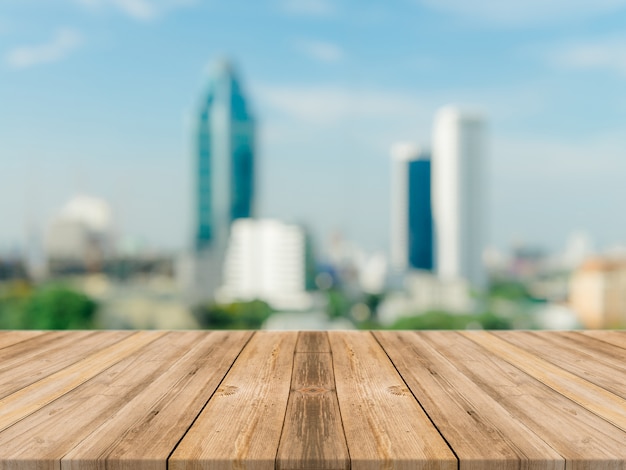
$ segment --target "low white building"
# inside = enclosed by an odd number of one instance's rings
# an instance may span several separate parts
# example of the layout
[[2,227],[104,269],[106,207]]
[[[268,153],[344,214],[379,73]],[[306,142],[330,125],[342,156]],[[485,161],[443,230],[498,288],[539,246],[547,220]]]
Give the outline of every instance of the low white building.
[[224,264],[223,283],[215,298],[220,302],[227,302],[258,299],[268,302],[273,308],[280,310],[305,310],[311,307],[312,300],[306,289],[307,258],[306,235],[302,227],[271,219],[239,219],[233,222]]
[[384,326],[390,326],[400,318],[417,315],[431,311],[443,311],[458,314],[473,313],[475,306],[470,291],[470,286],[467,281],[460,279],[442,279],[428,272],[420,271],[411,271],[404,277],[404,290],[389,295],[378,309],[378,319]]
[[49,223],[46,233],[45,242],[45,252],[48,263],[55,263],[63,265],[90,266],[100,263],[112,252],[114,233],[112,212],[108,204],[104,200],[88,196],[79,196],[70,200]]

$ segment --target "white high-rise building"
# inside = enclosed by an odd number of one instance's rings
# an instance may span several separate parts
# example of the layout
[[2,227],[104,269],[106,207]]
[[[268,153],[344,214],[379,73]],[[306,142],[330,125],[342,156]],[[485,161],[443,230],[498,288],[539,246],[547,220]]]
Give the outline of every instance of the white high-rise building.
[[217,299],[223,302],[258,299],[266,301],[275,308],[282,310],[301,310],[310,307],[311,301],[310,295],[306,291],[306,273],[307,265],[306,234],[300,226],[287,224],[273,219],[238,219],[233,222],[224,265],[223,286],[218,290]]
[[452,107],[445,107],[438,111],[435,118],[432,155],[432,194],[436,239],[436,272],[443,279],[465,279],[474,287],[480,289],[485,287],[486,278],[482,258],[482,253],[485,247],[485,161],[486,155],[485,126],[483,118],[479,115],[466,113]]

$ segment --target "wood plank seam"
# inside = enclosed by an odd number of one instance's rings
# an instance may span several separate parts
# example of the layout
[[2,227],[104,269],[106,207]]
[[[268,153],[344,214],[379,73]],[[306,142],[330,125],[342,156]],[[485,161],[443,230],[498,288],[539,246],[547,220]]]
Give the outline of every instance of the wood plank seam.
[[[612,419],[608,417],[610,410],[622,410],[626,409],[624,405],[626,401],[621,397],[591,382],[555,365],[550,361],[517,346],[489,332],[486,333],[493,338],[490,343],[493,349],[484,344],[474,336],[465,332],[459,332],[464,336],[479,346],[507,363],[521,372],[531,377],[571,402],[584,408],[621,431],[626,431],[626,413]],[[597,392],[599,396],[607,399],[601,402],[590,399],[586,399],[580,395],[573,394],[574,392],[558,386],[558,379],[551,376],[549,369],[558,370],[559,374],[579,383],[587,389]],[[529,364],[522,365],[521,361],[511,360],[511,354],[513,349],[518,349],[523,355],[532,356],[535,363],[543,365],[543,370],[532,372],[529,368]],[[505,353],[498,351],[498,342],[503,342],[510,346],[510,350]],[[610,407],[605,401],[610,401]]]
[[[346,449],[348,454],[348,470],[352,469],[352,457],[350,453],[350,449],[348,445],[347,446],[347,441],[345,427],[342,413],[341,412],[341,407],[337,396],[336,395],[337,406],[339,410],[339,415],[343,437],[346,445]],[[335,375],[335,363],[332,348],[329,348],[330,355],[331,359],[333,378],[333,382],[335,383],[335,394],[337,394],[336,382]],[[329,345],[330,341],[327,331],[325,334],[327,338]]]
[[[506,341],[529,352],[562,369],[604,389],[609,392],[626,400],[626,374],[622,374],[622,367],[626,360],[626,352],[614,346],[575,332],[562,332],[561,334],[548,336],[541,332],[527,331],[529,332],[517,332],[513,335],[508,332],[498,332],[497,336]],[[588,364],[594,364],[593,368],[589,368]],[[523,337],[523,341],[518,340]],[[549,354],[544,353],[549,350]]]
[[[0,349],[11,347],[17,344],[23,343],[45,334],[47,332],[40,330],[32,330],[27,332],[32,334],[23,335],[23,338],[16,341],[8,341],[4,343],[0,342]],[[9,334],[5,331],[1,334],[6,335]],[[19,332],[22,333],[27,333],[25,332]]]
[[[112,470],[126,470],[131,461],[134,470],[154,470],[156,464],[160,470],[165,470],[167,458],[172,448],[186,429],[187,423],[197,415],[198,411],[206,402],[206,395],[216,389],[226,370],[231,367],[245,340],[251,336],[252,332],[186,332],[173,332],[174,345],[180,351],[164,372],[144,387],[142,391],[130,399],[104,422],[83,439],[79,441],[61,457],[61,470],[71,470],[97,468]],[[181,399],[180,413],[171,412],[176,399]],[[193,339],[181,348],[180,340],[185,337]],[[205,382],[199,389],[193,384],[197,381]],[[115,426],[115,422],[125,422],[126,426]],[[184,396],[188,390],[197,390],[193,394]],[[186,383],[189,388],[180,388],[181,383]],[[177,421],[168,422],[168,416]],[[230,338],[242,338],[232,342]]]
[[[128,354],[112,360],[107,366],[83,380],[79,379],[75,379],[66,390],[61,393],[52,393],[54,396],[44,400],[38,400],[36,404],[25,405],[28,411],[17,416],[15,410],[4,415],[0,415],[0,432],[4,430],[34,413],[46,405],[53,402],[62,397],[62,396],[109,369],[125,358],[154,341],[165,333],[150,338],[142,339],[138,348],[134,348],[132,345],[127,346]],[[33,388],[38,385],[50,382],[56,376],[60,376],[67,375],[68,370],[76,367],[82,363],[84,364],[88,363],[98,356],[104,355],[111,350],[112,356],[114,347],[120,343],[128,343],[132,338],[141,337],[145,332],[139,331],[87,356],[65,368],[41,379],[27,386],[12,394],[0,399],[0,407],[4,406],[8,403],[18,401],[22,396],[25,390]]]
[[[327,332],[298,332],[298,335],[293,355],[293,366],[291,375],[290,390],[279,441],[274,468],[280,470],[284,468],[284,452],[283,445],[288,444],[289,439],[284,430],[290,426],[288,416],[294,406],[296,398],[296,393],[302,392],[302,384],[298,384],[298,371],[296,365],[300,363],[298,355],[300,356],[327,355],[330,360],[330,382],[332,382],[330,389],[326,389],[320,381],[307,387],[312,394],[331,392],[333,402],[338,412],[336,416],[341,432],[337,439],[343,440],[343,445],[339,444],[339,447],[346,451],[347,457],[345,470],[349,470],[351,466],[350,454],[346,439],[343,419],[340,411],[335,382],[334,364]],[[304,350],[299,346],[303,343],[308,343],[305,337],[309,337],[316,334],[321,336],[326,340],[327,348],[317,348],[318,350]],[[318,463],[310,463],[301,468],[327,468],[328,462]],[[310,424],[315,428],[315,423]],[[329,451],[336,450],[336,448]]]
[[406,381],[402,375],[394,362],[375,334],[371,331],[368,332],[375,340],[379,345],[384,352],[402,380],[406,389],[411,393],[417,403],[433,426],[437,431],[450,450],[453,454],[457,461],[457,469],[459,469],[461,460],[452,446],[440,430],[439,428],[428,413],[420,401]]
[[191,428],[205,409],[213,396],[219,391],[225,379],[232,368],[237,361],[241,354],[252,339],[256,335],[256,331],[254,331],[247,340],[242,346],[239,352],[236,356],[232,362],[230,366],[225,372],[222,378],[219,382],[214,391],[207,399],[203,406],[202,406],[193,420],[191,420],[187,428],[178,441],[172,449],[166,459],[166,470],[169,470],[170,466],[170,458],[176,450]]
[[[131,336],[130,332],[119,332],[107,333],[104,340],[94,344],[94,338],[98,338],[98,331],[91,332],[82,330],[77,332],[60,332],[65,334],[43,345],[39,344],[39,340],[49,335],[40,335],[30,339],[37,341],[35,348],[41,351],[33,351],[8,359],[0,358],[0,399],[3,399],[38,381],[43,380],[47,377],[68,368],[92,355],[126,339]],[[21,370],[25,364],[32,365],[44,365],[33,374],[29,373],[19,377],[13,375],[9,381],[4,380],[8,371]],[[24,342],[11,345],[14,349],[24,347]],[[76,334],[81,335],[72,339]],[[118,339],[113,335],[119,335]]]
[[619,332],[626,335],[626,330],[612,330],[608,331],[604,330],[584,330],[576,332],[579,334],[587,338],[591,338],[597,341],[616,347],[623,349],[626,349],[626,343],[619,344],[616,342],[609,341],[606,334],[612,332]]

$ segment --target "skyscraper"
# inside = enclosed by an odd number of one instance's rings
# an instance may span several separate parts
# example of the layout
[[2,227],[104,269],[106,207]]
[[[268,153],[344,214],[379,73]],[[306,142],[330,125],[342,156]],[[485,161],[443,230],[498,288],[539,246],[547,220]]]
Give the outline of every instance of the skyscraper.
[[445,107],[438,111],[435,119],[433,143],[433,186],[432,190],[436,240],[436,258],[437,274],[443,279],[464,279],[477,288],[484,288],[485,278],[482,256],[485,240],[485,193],[485,132],[483,119],[479,115],[468,114],[452,107]]
[[253,217],[255,197],[254,121],[233,67],[228,61],[219,61],[212,69],[207,92],[200,107],[194,135],[194,216],[193,251],[180,259],[179,278],[188,295],[190,303],[211,299],[221,283],[223,265],[231,224],[235,219]]
[[234,219],[250,217],[254,214],[254,122],[232,65],[225,60],[217,63],[213,70],[207,94],[201,106],[197,130],[196,157],[196,167],[195,248],[199,251],[212,248],[224,249],[227,242],[230,225]]
[[392,231],[391,235],[392,245],[391,250],[392,262],[395,269],[402,271],[409,269],[433,270],[433,235],[431,201],[431,168],[430,155],[411,144],[400,143],[394,145],[391,150],[392,160]]

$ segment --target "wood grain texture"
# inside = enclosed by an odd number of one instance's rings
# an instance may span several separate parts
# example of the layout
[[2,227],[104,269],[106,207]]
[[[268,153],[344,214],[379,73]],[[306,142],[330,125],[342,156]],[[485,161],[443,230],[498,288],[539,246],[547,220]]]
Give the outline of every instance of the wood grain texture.
[[[413,332],[374,332],[375,335],[430,418],[459,458],[460,470],[553,469],[565,469],[565,461],[559,454],[523,424],[518,421],[504,408],[469,378],[460,372],[443,354],[420,335]],[[450,347],[454,347],[455,335],[448,334]]]
[[329,336],[335,369],[335,379],[340,408],[353,470],[372,469],[457,469],[457,460],[413,396],[383,350],[371,334],[358,332],[328,332]]
[[132,354],[164,334],[164,332],[138,332],[71,365],[39,380],[0,400],[0,432],[48,404],[54,401],[124,358]]
[[350,469],[350,461],[344,435],[335,387],[332,357],[330,351],[326,332],[301,332],[298,337],[291,382],[291,388],[276,464],[277,470],[305,470],[309,469],[330,470]]
[[626,435],[620,429],[526,373],[484,347],[477,339],[494,341],[498,339],[483,332],[470,332],[452,333],[458,335],[453,342],[441,332],[430,332],[425,338],[446,356],[458,369],[497,401],[516,419],[530,429],[562,456],[566,459],[566,469],[612,469],[626,467]]
[[0,349],[10,346],[15,344],[35,337],[44,334],[44,331],[33,330],[29,331],[0,331]]
[[304,353],[308,352],[317,353],[330,353],[331,351],[327,333],[323,331],[303,331],[298,333],[298,338],[296,346],[296,353]]
[[398,469],[523,470],[626,470],[626,432],[623,428],[626,411],[626,332],[315,332],[178,331],[169,332],[52,332],[0,332],[0,401],[0,470],[128,470],[265,469],[269,470]]
[[626,431],[626,400],[591,382],[561,368],[542,358],[511,344],[488,332],[475,332],[461,333],[497,356],[501,358],[569,399],[617,426],[623,431]]
[[11,394],[51,374],[61,370],[85,358],[94,352],[105,348],[131,335],[130,331],[113,331],[103,335],[93,331],[84,331],[66,332],[52,332],[15,345],[0,351],[0,398]]
[[626,398],[626,371],[622,368],[626,361],[626,350],[622,349],[575,332],[561,332],[557,335],[551,335],[546,332],[532,332],[528,331],[504,332],[491,332],[496,336],[549,362],[556,366],[623,398]]
[[[135,348],[123,357],[71,390],[20,420],[0,434],[0,462],[13,461],[22,461],[21,469],[59,469],[61,458],[96,429],[103,425],[130,401],[145,390],[146,385],[158,380],[161,375],[166,372],[188,345],[185,337],[179,333],[159,333],[136,339]],[[143,342],[143,348],[136,347]],[[146,341],[149,337],[153,341]]]
[[[172,332],[165,338],[167,345],[155,344],[161,350],[172,350],[172,363],[165,361],[167,367],[133,397],[125,397],[125,405],[109,415],[103,424],[63,457],[61,469],[66,470],[136,470],[165,469],[167,459],[198,414],[208,401],[253,333],[244,331],[223,332]],[[178,337],[180,347],[173,341],[172,337]],[[136,380],[129,375],[128,379]]]
[[616,346],[621,348],[626,349],[626,331],[609,331],[588,330],[582,331],[580,333]]
[[289,395],[295,347],[297,338],[297,332],[258,332],[248,343],[218,389],[180,443],[168,461],[168,469],[173,470],[209,469],[213,470],[232,469],[274,469],[276,457]]

